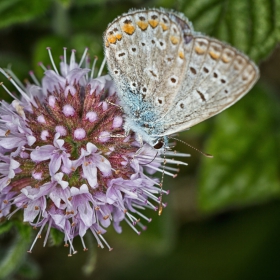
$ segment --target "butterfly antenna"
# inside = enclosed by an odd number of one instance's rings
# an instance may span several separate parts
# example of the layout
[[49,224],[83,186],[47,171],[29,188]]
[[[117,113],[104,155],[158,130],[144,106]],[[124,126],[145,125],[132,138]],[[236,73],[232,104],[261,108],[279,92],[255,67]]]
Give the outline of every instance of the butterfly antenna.
[[163,183],[164,175],[166,163],[166,146],[164,143],[164,145],[163,148],[164,146],[163,160],[164,158],[163,163],[163,168],[161,180],[160,184],[161,192],[160,190],[159,206],[158,215],[160,216],[162,214],[163,208],[162,197],[163,191],[162,193]]
[[142,166],[147,165],[154,161],[154,160],[158,154],[158,153],[157,151],[154,157],[150,162],[143,164],[140,165]]
[[209,158],[213,158],[214,156],[203,152],[189,144],[184,141],[181,140],[176,138],[170,137],[167,138],[172,139],[180,142],[190,147],[203,155]]

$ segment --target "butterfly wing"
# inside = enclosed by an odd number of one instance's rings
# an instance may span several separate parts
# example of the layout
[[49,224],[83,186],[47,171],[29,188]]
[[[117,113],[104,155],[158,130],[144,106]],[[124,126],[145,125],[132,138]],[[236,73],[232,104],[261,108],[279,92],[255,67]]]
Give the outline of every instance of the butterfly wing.
[[191,52],[191,56],[185,72],[184,81],[174,100],[172,105],[164,117],[164,131],[163,135],[169,135],[186,129],[198,123],[219,113],[235,103],[250,90],[259,78],[259,71],[256,65],[246,56],[230,46],[217,40],[193,33],[193,38],[185,49],[186,52]]
[[[184,53],[184,39],[180,25],[172,19],[169,13],[165,10],[151,9],[153,10],[142,10],[132,11],[118,18],[110,24],[104,34],[105,54],[110,73],[114,80],[118,89],[118,93],[125,111],[128,117],[141,121],[141,120],[148,121],[143,114],[152,112],[153,121],[160,121],[163,115],[169,110],[170,104],[173,104],[178,92],[185,73],[188,59]],[[193,32],[191,24],[185,20],[184,25],[185,38],[188,34]]]
[[110,73],[114,80],[127,117],[127,123],[132,120],[128,128],[138,132],[146,142],[151,136],[168,135],[186,129],[208,118],[217,114],[233,104],[246,94],[258,79],[259,75],[257,66],[244,55],[231,46],[193,31],[192,26],[184,16],[167,10],[152,9],[131,11],[121,16],[110,24],[104,34],[105,55]]

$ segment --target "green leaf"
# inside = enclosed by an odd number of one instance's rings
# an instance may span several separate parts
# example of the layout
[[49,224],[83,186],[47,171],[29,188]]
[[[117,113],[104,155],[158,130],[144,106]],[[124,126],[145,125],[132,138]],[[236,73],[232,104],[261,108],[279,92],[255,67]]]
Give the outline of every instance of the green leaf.
[[259,87],[255,87],[251,92],[236,105],[225,111],[216,118],[216,125],[205,149],[215,156],[213,159],[203,158],[199,184],[199,205],[202,210],[208,211],[219,210],[223,208],[235,205],[245,205],[249,203],[257,203],[280,195],[279,168],[279,138],[280,125],[279,108],[279,101],[273,100],[266,91]]
[[253,1],[249,0],[190,0],[181,5],[185,14],[193,23],[195,30],[217,38],[227,42],[231,44],[244,52],[257,62],[264,58],[273,50],[280,38],[280,0],[257,0]]
[[20,267],[17,273],[17,275],[21,277],[21,279],[39,279],[40,273],[40,268],[37,263],[33,262],[35,261],[28,257],[27,257],[24,262]]
[[9,231],[11,228],[13,224],[11,222],[7,221],[6,221],[0,224],[0,235]]
[[50,230],[49,241],[51,242],[49,242],[51,246],[57,246],[61,245],[61,242],[62,244],[64,238],[64,234],[58,230],[53,228],[51,228]]
[[28,246],[30,243],[32,235],[30,226],[27,226],[21,223],[13,223],[16,225],[17,231],[16,237],[14,239],[12,244],[11,244],[6,252],[1,254],[0,267],[0,279],[6,279],[11,275],[16,272],[16,271],[26,258],[27,250]]
[[[106,6],[105,5],[110,1],[100,0],[75,0],[77,1],[73,1],[73,5],[82,7],[85,6],[102,5]],[[59,0],[60,2],[63,1],[67,1],[65,0]],[[116,0],[115,1],[116,3]]]
[[56,0],[56,2],[65,8],[67,8],[71,7],[72,3],[73,2],[75,1],[67,0]]
[[26,0],[1,0],[0,5],[0,28],[7,27],[13,24],[18,23],[27,22],[44,13],[48,8],[51,2],[52,1],[46,0],[42,1],[32,0],[24,1]]
[[33,235],[32,231],[32,227],[28,224],[24,224],[24,223],[18,221],[14,221],[14,223],[16,226],[18,231],[21,238],[25,240],[30,240],[31,236]]
[[91,232],[87,232],[86,237],[85,235],[86,241],[86,243],[88,247],[88,253],[86,261],[87,262],[83,265],[82,270],[84,275],[89,276],[92,274],[96,267],[97,261],[97,254],[96,245],[96,241]]

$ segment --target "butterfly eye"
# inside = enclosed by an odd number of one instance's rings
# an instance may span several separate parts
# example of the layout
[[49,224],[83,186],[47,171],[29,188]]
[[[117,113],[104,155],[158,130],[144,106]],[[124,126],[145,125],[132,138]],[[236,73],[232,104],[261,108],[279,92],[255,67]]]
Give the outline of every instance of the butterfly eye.
[[164,145],[163,139],[159,139],[157,143],[153,146],[155,150],[156,149],[161,149]]

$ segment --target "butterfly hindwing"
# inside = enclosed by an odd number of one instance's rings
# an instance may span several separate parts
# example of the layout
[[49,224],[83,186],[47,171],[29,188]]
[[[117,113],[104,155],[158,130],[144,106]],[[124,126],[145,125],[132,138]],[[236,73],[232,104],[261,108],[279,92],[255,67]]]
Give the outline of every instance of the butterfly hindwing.
[[[165,124],[164,135],[168,135],[175,132],[181,131],[217,114],[232,105],[248,92],[255,83],[259,76],[259,72],[256,66],[248,57],[226,44],[214,39],[199,35],[194,35],[194,42],[204,42],[204,49],[195,49],[198,44],[194,43],[193,57],[186,74],[184,83],[175,99],[175,101],[168,112],[165,116]],[[197,55],[203,56],[203,63],[197,63]],[[196,65],[195,72],[190,68]],[[202,54],[197,54],[199,52]]]

